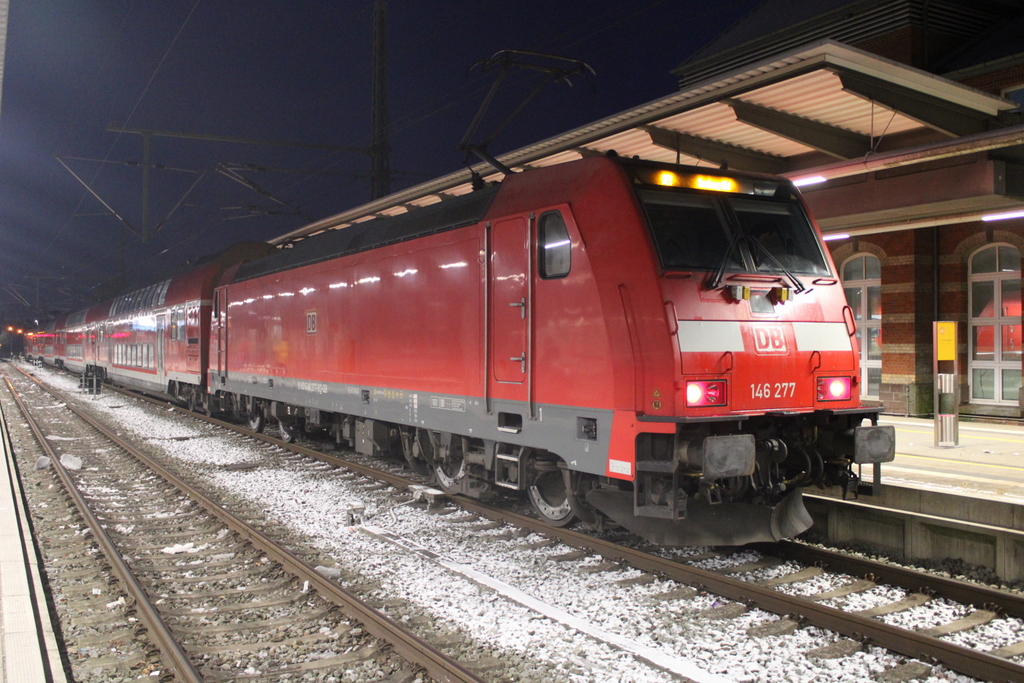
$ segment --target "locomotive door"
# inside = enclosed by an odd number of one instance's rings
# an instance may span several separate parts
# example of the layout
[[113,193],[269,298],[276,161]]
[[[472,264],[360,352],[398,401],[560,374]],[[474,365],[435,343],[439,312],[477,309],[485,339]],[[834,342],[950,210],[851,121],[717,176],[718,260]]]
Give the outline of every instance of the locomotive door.
[[216,339],[216,358],[215,363],[217,379],[223,384],[226,366],[226,332],[225,328],[226,308],[226,290],[215,291],[214,298],[214,306],[212,318],[213,324],[213,333]]
[[526,379],[530,362],[529,353],[529,325],[532,315],[530,308],[529,226],[523,217],[495,223],[491,236],[491,324],[492,346],[491,358],[493,377],[499,383],[523,383]]
[[156,375],[157,381],[166,386],[165,353],[166,350],[165,337],[167,326],[167,314],[159,314],[156,319]]

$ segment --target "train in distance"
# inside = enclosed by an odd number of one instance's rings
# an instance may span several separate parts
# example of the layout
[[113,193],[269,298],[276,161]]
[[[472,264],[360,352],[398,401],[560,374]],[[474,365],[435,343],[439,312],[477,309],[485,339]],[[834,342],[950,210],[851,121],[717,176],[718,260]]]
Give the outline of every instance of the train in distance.
[[319,430],[365,454],[397,456],[450,492],[477,497],[500,491],[525,496],[539,516],[551,525],[615,523],[655,543],[667,545],[735,545],[793,537],[812,525],[800,493],[806,486],[856,488],[856,467],[894,459],[895,430],[878,424],[878,409],[861,406],[857,329],[833,263],[797,189],[786,178],[624,159],[612,154],[507,175],[502,181],[433,205],[332,230],[285,245],[240,244],[184,273],[56,320],[31,342],[30,355],[122,385],[168,394],[199,410],[232,416],[259,432],[272,420],[287,440]]

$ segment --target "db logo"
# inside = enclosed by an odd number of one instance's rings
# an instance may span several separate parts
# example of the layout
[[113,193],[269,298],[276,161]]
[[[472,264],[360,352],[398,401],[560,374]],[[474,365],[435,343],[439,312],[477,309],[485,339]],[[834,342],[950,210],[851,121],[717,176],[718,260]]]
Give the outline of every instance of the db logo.
[[778,326],[757,326],[752,328],[755,345],[755,352],[759,354],[784,354],[788,353],[784,332],[782,327]]
[[316,310],[306,311],[306,330],[307,334],[317,334],[317,314]]

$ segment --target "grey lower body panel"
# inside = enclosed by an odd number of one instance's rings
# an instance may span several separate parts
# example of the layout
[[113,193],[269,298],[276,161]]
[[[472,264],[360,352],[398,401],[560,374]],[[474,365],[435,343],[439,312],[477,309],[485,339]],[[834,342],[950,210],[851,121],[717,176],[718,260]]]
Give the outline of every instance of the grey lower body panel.
[[168,382],[175,381],[181,384],[186,384],[199,385],[201,382],[201,375],[197,373],[186,373],[170,371],[166,371],[166,378]]
[[[532,419],[527,402],[492,400],[489,413],[482,397],[418,391],[393,387],[367,386],[231,373],[222,380],[219,376],[210,377],[212,390],[247,395],[272,401],[456,434],[470,437],[547,450],[563,458],[571,469],[601,476],[606,475],[613,411],[535,403]],[[518,430],[499,429],[499,417],[501,413],[519,416],[522,422]],[[590,438],[580,433],[580,420],[596,420],[596,438]]]
[[107,378],[112,381],[122,385],[136,388],[147,391],[165,393],[167,389],[166,384],[157,380],[155,376],[147,374],[131,372],[131,371],[126,372],[119,368],[115,367],[111,367],[107,369]]

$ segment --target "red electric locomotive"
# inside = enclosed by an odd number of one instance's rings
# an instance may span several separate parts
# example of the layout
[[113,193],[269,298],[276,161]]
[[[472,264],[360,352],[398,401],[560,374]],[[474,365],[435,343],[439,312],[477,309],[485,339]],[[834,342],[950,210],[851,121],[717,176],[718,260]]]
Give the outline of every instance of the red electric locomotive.
[[302,429],[325,429],[365,454],[397,453],[450,491],[477,496],[490,489],[523,492],[541,517],[554,525],[609,519],[662,544],[738,544],[793,536],[810,526],[799,487],[856,484],[853,464],[888,461],[894,458],[894,431],[877,425],[877,410],[860,408],[855,324],[835,269],[793,185],[781,178],[625,160],[609,155],[513,174],[495,185],[427,207],[313,236],[228,273],[214,294],[208,385],[211,406],[248,419],[255,430],[273,418],[290,440]]

